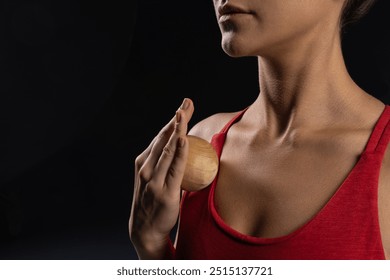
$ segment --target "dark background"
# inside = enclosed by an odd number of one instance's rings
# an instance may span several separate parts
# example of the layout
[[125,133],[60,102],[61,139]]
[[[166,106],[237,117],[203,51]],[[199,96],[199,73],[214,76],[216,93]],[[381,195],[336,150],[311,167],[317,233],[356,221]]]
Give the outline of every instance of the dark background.
[[[192,97],[197,110],[190,125],[216,112],[240,110],[251,103],[258,95],[256,58],[231,59],[220,49],[220,36],[211,0],[188,4],[180,0],[161,1],[157,0],[139,1],[137,6],[135,0],[117,2],[109,1],[43,0],[39,1],[5,0],[0,7],[0,134],[0,259],[134,259],[136,256],[129,240],[127,225],[132,197],[133,165],[134,159],[147,145],[158,131],[172,116],[184,97]],[[350,27],[344,37],[345,56],[350,73],[359,85],[386,103],[390,103],[390,66],[388,1],[381,0],[361,22]]]

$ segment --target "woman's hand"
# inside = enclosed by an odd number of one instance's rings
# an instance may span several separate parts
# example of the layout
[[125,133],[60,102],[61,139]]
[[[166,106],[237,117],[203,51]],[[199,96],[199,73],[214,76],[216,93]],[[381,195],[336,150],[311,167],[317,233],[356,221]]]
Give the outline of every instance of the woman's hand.
[[169,123],[165,126],[153,140],[147,149],[136,158],[135,165],[135,175],[133,201],[129,223],[129,227],[130,237],[140,259],[159,259],[164,256],[170,232],[175,225],[177,221],[179,213],[181,189],[180,188],[185,169],[188,152],[188,142],[186,138],[188,123],[193,113],[194,108],[191,100],[186,98],[183,103]]

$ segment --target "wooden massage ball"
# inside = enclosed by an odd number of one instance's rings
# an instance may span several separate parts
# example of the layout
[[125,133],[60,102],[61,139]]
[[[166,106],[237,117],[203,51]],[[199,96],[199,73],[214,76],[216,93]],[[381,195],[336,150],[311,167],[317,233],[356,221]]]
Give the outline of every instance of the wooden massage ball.
[[189,143],[189,150],[187,162],[181,188],[187,191],[197,191],[202,189],[208,186],[214,179],[217,173],[218,169],[219,160],[216,152],[212,145],[207,141],[201,138],[187,134],[187,138]]

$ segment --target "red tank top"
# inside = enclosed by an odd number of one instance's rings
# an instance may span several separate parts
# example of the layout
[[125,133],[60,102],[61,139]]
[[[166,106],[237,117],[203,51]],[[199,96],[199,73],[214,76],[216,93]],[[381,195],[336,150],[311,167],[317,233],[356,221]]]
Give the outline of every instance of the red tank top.
[[[187,192],[183,195],[180,216],[179,234],[175,252],[172,246],[170,255],[177,259],[285,259],[298,259],[302,260],[315,259],[362,259],[385,259],[378,218],[378,181],[383,157],[390,138],[390,106],[386,106],[373,130],[366,146],[357,163],[337,191],[327,203],[312,219],[299,229],[285,236],[274,238],[264,238],[249,236],[236,231],[227,225],[221,218],[216,210],[214,203],[214,194],[218,175],[209,187],[197,192]],[[230,127],[242,117],[244,110],[237,115],[218,133],[213,136],[212,143],[220,157],[222,152],[225,138]]]

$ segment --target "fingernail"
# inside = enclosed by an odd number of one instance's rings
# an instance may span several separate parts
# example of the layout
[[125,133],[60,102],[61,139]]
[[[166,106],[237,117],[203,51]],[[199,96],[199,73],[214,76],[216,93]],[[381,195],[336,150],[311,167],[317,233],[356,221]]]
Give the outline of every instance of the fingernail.
[[180,123],[181,117],[180,113],[178,112],[180,111],[176,111],[176,122],[179,123]]
[[186,97],[183,101],[182,106],[181,104],[180,109],[186,110],[188,108],[189,104],[189,101]]

